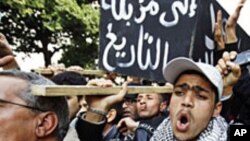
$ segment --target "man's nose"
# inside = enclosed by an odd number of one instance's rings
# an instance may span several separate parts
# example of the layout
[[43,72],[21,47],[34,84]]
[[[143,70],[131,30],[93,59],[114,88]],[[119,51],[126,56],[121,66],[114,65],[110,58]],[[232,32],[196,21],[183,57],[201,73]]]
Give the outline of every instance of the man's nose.
[[193,96],[194,98],[194,93],[192,91],[188,91],[185,95],[182,102],[182,106],[192,108],[194,105],[194,101],[192,100],[194,100]]
[[127,108],[128,106],[126,102],[123,102],[122,104],[122,108]]
[[146,98],[142,98],[136,102],[139,102],[139,104],[145,104],[147,100]]

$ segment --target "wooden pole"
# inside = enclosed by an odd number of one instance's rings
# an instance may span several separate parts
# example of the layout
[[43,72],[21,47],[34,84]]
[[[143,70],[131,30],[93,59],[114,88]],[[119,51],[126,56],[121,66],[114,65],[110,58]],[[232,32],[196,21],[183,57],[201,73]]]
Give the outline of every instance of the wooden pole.
[[[102,76],[106,74],[106,72],[102,70],[80,70],[82,71],[78,70],[80,71],[75,71],[81,74],[82,75],[91,75],[98,76]],[[35,70],[31,70],[39,74],[44,75],[53,75],[54,72],[50,69],[33,69]]]
[[[68,85],[36,85],[32,86],[32,93],[33,95],[48,96],[61,96],[80,95],[104,95],[117,94],[122,88],[121,86],[107,87],[90,86]],[[172,85],[168,85],[166,86],[128,86],[128,94],[145,93],[172,93],[173,88]]]

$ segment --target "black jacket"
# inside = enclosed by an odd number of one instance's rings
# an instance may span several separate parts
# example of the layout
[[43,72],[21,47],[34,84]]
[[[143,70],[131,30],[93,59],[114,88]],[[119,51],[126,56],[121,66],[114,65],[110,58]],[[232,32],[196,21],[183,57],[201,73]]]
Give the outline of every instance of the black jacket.
[[166,117],[167,116],[159,116],[152,119],[148,120],[141,120],[139,126],[136,131],[135,134],[134,141],[149,141],[152,136],[154,131],[158,126]]

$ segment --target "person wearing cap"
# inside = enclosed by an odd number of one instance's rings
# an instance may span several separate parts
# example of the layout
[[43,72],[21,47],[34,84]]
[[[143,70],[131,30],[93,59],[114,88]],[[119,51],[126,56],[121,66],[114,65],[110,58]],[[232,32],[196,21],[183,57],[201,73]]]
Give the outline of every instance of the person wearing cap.
[[164,76],[166,80],[174,85],[173,93],[171,98],[169,107],[170,111],[170,116],[164,120],[154,133],[150,141],[167,140],[207,140],[222,141],[227,140],[227,136],[228,124],[220,114],[222,108],[221,99],[224,94],[222,93],[229,93],[228,87],[232,88],[232,86],[236,83],[240,76],[240,67],[232,62],[230,58],[225,56],[234,56],[228,53],[223,57],[229,59],[222,59],[216,67],[203,63],[193,61],[187,58],[181,57],[171,60],[163,70]]
[[[221,100],[222,96],[229,96],[224,94],[230,94],[230,90],[240,77],[240,67],[231,61],[235,56],[232,52],[225,54],[216,67],[207,64],[194,62],[190,59],[181,57],[170,61],[164,70],[164,76],[166,80],[174,85],[174,91],[170,101],[169,109],[170,109],[169,117],[162,122],[154,132],[151,141],[166,140],[214,140],[216,141],[227,140],[227,131],[228,125],[224,119],[219,115],[222,108]],[[93,110],[88,109],[85,115],[81,116],[81,124],[77,125],[81,140],[88,141],[98,141],[102,140],[102,131],[105,124],[105,113],[108,112],[108,108],[113,104],[121,101],[124,99],[127,89],[125,85],[119,94],[101,97],[88,96],[88,103]]]

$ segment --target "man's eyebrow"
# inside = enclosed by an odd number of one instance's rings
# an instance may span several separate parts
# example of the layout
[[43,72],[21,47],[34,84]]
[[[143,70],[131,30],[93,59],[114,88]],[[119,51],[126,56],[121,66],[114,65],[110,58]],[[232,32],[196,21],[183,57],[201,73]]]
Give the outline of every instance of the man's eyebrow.
[[192,89],[196,91],[201,91],[210,92],[208,90],[200,86],[193,86]]
[[187,89],[190,88],[188,84],[184,83],[184,84],[175,85],[174,87],[177,88],[175,87],[183,88]]
[[[196,91],[201,91],[210,92],[208,90],[198,85],[194,86],[193,86],[190,88]],[[177,87],[185,89],[189,89],[190,87],[188,84],[184,83],[184,84],[177,85],[176,84],[175,89],[176,87],[179,88]]]
[[139,98],[144,97],[142,95],[138,95],[137,98]]

